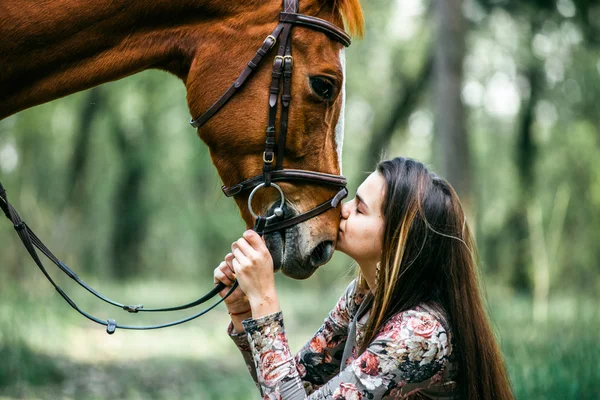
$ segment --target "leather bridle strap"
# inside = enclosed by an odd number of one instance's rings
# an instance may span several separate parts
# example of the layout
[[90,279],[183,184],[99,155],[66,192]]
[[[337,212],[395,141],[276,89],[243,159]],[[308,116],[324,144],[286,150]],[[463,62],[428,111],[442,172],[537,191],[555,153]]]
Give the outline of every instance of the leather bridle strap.
[[[347,33],[333,24],[325,20],[318,18],[297,13],[297,1],[285,1],[285,5],[284,12],[280,12],[280,22],[272,32],[271,34],[266,37],[255,55],[235,81],[223,95],[207,110],[198,118],[190,120],[190,124],[195,128],[201,127],[225,105],[231,98],[244,84],[251,75],[258,67],[264,57],[272,48],[282,32],[285,25],[297,25],[306,27],[323,33],[347,47],[351,45],[351,38]],[[288,12],[291,8],[295,12]]]
[[256,231],[260,234],[265,234],[285,229],[315,217],[331,209],[337,208],[339,204],[348,194],[348,190],[344,187],[331,199],[306,212],[290,218],[279,221],[268,223],[261,232]]
[[287,12],[280,12],[280,21],[306,27],[323,33],[329,36],[333,39],[341,43],[346,47],[350,46],[351,42],[350,36],[344,31],[328,21],[315,17],[302,14]]
[[146,312],[174,311],[187,309],[203,303],[211,299],[227,286],[221,283],[217,284],[210,292],[196,301],[180,306],[164,308],[144,309],[142,305],[124,305],[109,299],[92,288],[83,281],[68,267],[54,256],[51,252],[21,218],[14,207],[8,202],[6,191],[0,182],[0,207],[6,216],[13,224],[24,246],[45,277],[66,302],[74,309],[89,320],[107,327],[107,333],[112,334],[117,328],[131,330],[150,330],[164,328],[181,324],[192,320],[204,315],[226,299],[235,289],[238,285],[237,280],[224,297],[207,308],[186,318],[163,324],[144,326],[118,325],[114,319],[103,320],[88,313],[80,308],[52,278],[44,266],[37,252],[36,248],[56,265],[67,275],[88,291],[107,303],[120,308],[131,313]]
[[[278,107],[278,103],[280,88],[280,83],[285,62],[288,62],[284,56],[290,39],[291,28],[291,24],[283,24],[283,28],[281,32],[277,55],[274,58],[271,83],[269,88],[268,113],[268,121],[266,130],[265,149],[263,156],[263,180],[268,187],[271,181],[271,171],[273,171],[273,163],[275,155],[274,150],[276,129],[275,127]],[[278,148],[281,148],[281,141],[279,141]]]
[[193,127],[198,128],[202,126],[227,103],[232,96],[240,89],[255,70],[257,69],[263,58],[275,44],[278,36],[283,28],[283,24],[278,24],[271,34],[267,36],[253,58],[247,64],[247,65],[235,81],[225,93],[206,111],[198,118],[190,120],[190,123]]
[[[277,170],[271,172],[271,182],[288,181],[300,181],[308,183],[323,184],[339,187],[344,187],[347,185],[347,181],[345,177],[338,175],[303,170],[287,169]],[[223,193],[228,197],[234,196],[244,191],[252,189],[263,182],[263,175],[261,174],[245,180],[237,184],[228,187],[223,184],[222,189]]]

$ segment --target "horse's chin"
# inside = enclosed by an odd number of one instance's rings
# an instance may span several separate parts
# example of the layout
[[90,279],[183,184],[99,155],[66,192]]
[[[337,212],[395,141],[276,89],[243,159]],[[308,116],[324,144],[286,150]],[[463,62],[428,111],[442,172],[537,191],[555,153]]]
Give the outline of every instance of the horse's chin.
[[284,275],[294,279],[301,280],[309,278],[315,272],[318,267],[313,265],[308,258],[304,259],[298,257],[298,231],[297,226],[286,230],[284,235],[280,232],[275,232],[265,235],[265,242],[272,256],[275,272],[280,270]]
[[306,266],[301,263],[295,263],[291,262],[289,263],[285,263],[281,270],[283,274],[291,278],[298,280],[303,280],[309,278],[315,272],[318,267]]
[[[329,261],[333,254],[335,242],[314,236],[309,222],[292,226],[282,231],[277,231],[270,233],[264,235],[265,242],[272,256],[275,271],[280,271],[285,275],[291,278],[299,280],[307,279],[316,271],[319,266],[324,264]],[[286,204],[283,208],[284,212],[284,218],[288,219],[295,217],[298,213]],[[273,209],[279,203],[274,203],[269,211],[269,215],[273,213]]]

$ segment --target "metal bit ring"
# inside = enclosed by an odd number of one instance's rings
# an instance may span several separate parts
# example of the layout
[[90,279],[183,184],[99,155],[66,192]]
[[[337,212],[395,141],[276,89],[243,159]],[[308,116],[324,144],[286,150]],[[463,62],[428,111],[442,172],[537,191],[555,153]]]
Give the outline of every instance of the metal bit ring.
[[[281,217],[283,215],[283,211],[282,207],[285,202],[284,194],[281,188],[276,183],[271,183],[270,186],[275,188],[279,191],[280,195],[280,206],[274,209],[274,213],[265,219],[269,221],[277,217]],[[249,196],[248,201],[248,208],[251,215],[256,219],[259,217],[253,210],[252,205],[252,201],[255,194],[260,188],[265,187],[265,183],[261,183],[254,188]]]

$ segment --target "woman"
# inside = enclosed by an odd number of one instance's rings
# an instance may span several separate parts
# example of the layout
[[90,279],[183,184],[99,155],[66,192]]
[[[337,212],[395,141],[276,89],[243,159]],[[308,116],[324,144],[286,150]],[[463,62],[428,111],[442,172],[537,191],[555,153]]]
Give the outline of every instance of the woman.
[[232,321],[228,332],[242,352],[252,375],[265,399],[355,399],[416,398],[509,399],[513,398],[503,361],[487,317],[478,287],[475,248],[457,195],[446,181],[432,173],[423,164],[410,159],[396,158],[378,164],[377,169],[359,186],[355,198],[342,206],[337,248],[354,259],[360,267],[359,275],[350,285],[315,336],[293,357],[288,346],[275,288],[272,259],[261,238],[251,230],[232,245],[232,251],[215,271],[215,280],[230,285],[237,276],[239,288],[226,302]]

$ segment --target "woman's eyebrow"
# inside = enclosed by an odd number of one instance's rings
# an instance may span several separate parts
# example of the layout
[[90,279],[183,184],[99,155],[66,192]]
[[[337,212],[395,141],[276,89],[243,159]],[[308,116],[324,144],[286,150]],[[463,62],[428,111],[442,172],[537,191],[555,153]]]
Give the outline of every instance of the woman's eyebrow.
[[361,203],[364,204],[364,205],[368,210],[369,208],[368,204],[364,201],[364,200],[358,193],[357,191],[356,196],[357,200]]

